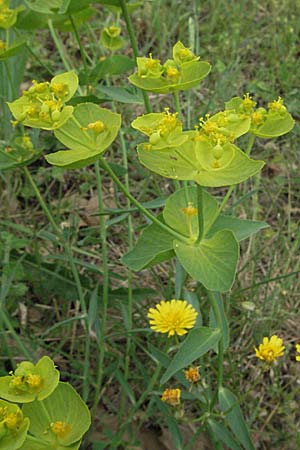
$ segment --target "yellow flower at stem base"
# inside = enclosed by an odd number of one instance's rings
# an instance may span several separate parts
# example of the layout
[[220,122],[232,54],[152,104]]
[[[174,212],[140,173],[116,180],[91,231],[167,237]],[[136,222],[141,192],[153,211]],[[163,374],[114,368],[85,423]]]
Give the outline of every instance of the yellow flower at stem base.
[[275,335],[274,335],[269,339],[268,337],[264,337],[262,342],[259,346],[257,350],[257,348],[255,348],[256,355],[259,359],[264,360],[269,364],[270,364],[280,357],[283,356],[285,348],[283,345],[283,340]]
[[156,308],[150,308],[148,312],[148,317],[150,321],[150,327],[155,331],[161,333],[168,333],[168,337],[172,336],[176,334],[180,336],[186,334],[188,330],[194,327],[198,313],[187,301],[173,299],[169,301],[162,301],[156,305]]
[[180,397],[181,391],[178,387],[177,389],[165,389],[163,393],[162,392],[161,400],[166,403],[172,406],[176,406],[176,405],[180,404]]
[[[300,354],[300,344],[296,344],[295,346],[296,348],[296,352]],[[300,362],[300,355],[298,355],[295,357],[296,361]]]

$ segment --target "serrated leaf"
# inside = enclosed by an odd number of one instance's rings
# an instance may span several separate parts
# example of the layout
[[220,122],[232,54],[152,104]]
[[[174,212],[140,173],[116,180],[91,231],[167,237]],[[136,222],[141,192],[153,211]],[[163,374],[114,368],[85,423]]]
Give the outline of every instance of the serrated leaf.
[[174,250],[180,262],[191,277],[200,282],[209,290],[224,292],[228,291],[231,287],[234,281],[239,254],[239,246],[237,241],[232,232],[224,230],[217,233],[210,239],[204,239],[198,244],[186,244],[176,240],[174,242]]
[[194,329],[190,331],[185,339],[180,346],[178,351],[171,361],[170,365],[161,379],[161,384],[166,383],[174,374],[187,367],[214,347],[220,338],[221,334],[219,330],[206,327],[199,327],[201,328]]
[[243,417],[238,401],[238,399],[228,388],[221,387],[219,391],[219,398],[220,406],[222,411],[225,415],[227,421],[232,431],[236,437],[239,443],[243,445],[246,450],[255,450],[246,424]]

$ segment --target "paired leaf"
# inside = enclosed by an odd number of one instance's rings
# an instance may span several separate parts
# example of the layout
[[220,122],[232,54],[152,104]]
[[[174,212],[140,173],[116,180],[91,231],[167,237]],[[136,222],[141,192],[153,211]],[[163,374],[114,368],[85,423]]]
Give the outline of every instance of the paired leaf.
[[239,254],[239,244],[231,231],[224,230],[218,232],[210,239],[203,239],[199,244],[189,245],[177,240],[174,241],[174,249],[177,257],[182,265],[192,278],[200,282],[209,290],[224,292],[229,291],[234,281]]
[[187,367],[203,355],[213,348],[220,338],[221,334],[219,330],[206,327],[199,327],[201,328],[194,329],[190,331],[185,339],[180,346],[179,350],[171,361],[170,365],[161,379],[161,384],[165,383],[174,375],[181,370]]
[[122,262],[128,266],[131,270],[137,271],[141,270],[169,259],[174,256],[173,243],[173,237],[167,232],[161,229],[157,224],[154,223],[144,229],[134,249],[132,250],[122,257]]
[[243,445],[246,450],[255,450],[247,427],[242,414],[237,398],[229,389],[221,387],[219,391],[219,401],[222,412],[224,413],[229,426],[236,437],[239,443]]
[[[32,435],[41,440],[50,448],[56,443],[60,445],[62,449],[68,448],[72,445],[71,449],[76,449],[79,441],[89,428],[91,423],[90,413],[86,405],[76,391],[67,383],[59,383],[58,387],[54,391],[51,396],[41,402],[37,401],[24,405],[23,409],[24,415],[30,419],[30,426],[29,431]],[[57,422],[62,422],[66,425],[67,432],[60,434],[55,434],[50,425]]]
[[[55,131],[55,135],[59,141],[71,149],[69,150],[64,150],[53,153],[46,156],[46,160],[51,164],[62,167],[69,168],[76,168],[83,167],[99,159],[99,157],[114,140],[116,137],[121,124],[121,119],[120,115],[98,106],[92,103],[84,103],[75,107],[73,116],[67,122],[64,126]],[[101,131],[97,128],[99,126]]]

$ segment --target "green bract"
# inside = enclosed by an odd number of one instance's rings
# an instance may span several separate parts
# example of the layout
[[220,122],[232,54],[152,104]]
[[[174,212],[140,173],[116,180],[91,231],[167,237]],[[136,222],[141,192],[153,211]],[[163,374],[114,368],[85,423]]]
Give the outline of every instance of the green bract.
[[198,61],[199,58],[194,55],[189,49],[185,48],[181,42],[177,42],[173,48],[173,60],[169,59],[162,65],[158,59],[153,59],[151,54],[149,58],[137,58],[138,71],[129,77],[129,81],[136,86],[142,89],[158,93],[167,93],[182,90],[186,90],[195,86],[203,79],[207,76],[211,69],[210,63],[203,61]]
[[16,405],[7,402],[3,400],[0,400],[0,450],[15,450],[20,448],[24,441],[26,437],[29,426],[29,419],[23,417],[23,414],[20,408]]
[[36,401],[32,403],[24,405],[23,412],[30,420],[30,424],[29,433],[41,441],[38,447],[33,447],[29,438],[21,448],[24,450],[42,449],[49,450],[51,449],[56,450],[69,449],[74,450],[78,448],[82,437],[90,427],[91,421],[89,410],[77,392],[67,383],[60,382],[51,396],[41,402]]
[[9,7],[10,1],[8,0],[1,0],[0,5],[0,28],[7,29],[11,28],[15,23],[16,22],[18,13],[24,9],[23,5],[18,7],[19,8],[14,9],[10,9]]
[[133,270],[137,271],[166,260],[176,255],[182,265],[190,276],[199,281],[209,290],[228,291],[234,280],[239,253],[238,241],[242,240],[268,226],[265,222],[243,220],[233,217],[217,214],[219,205],[216,200],[205,191],[203,191],[203,211],[204,223],[203,238],[200,242],[196,243],[198,232],[197,199],[197,187],[189,187],[188,190],[182,189],[178,190],[167,199],[163,214],[163,218],[159,217],[160,222],[164,223],[183,236],[184,240],[176,239],[161,228],[156,224],[149,225],[143,232],[137,243],[136,247],[122,258],[123,262]]
[[255,108],[256,104],[248,94],[246,94],[243,99],[239,97],[235,97],[225,104],[227,109],[230,110],[234,109],[238,113],[250,118],[251,122],[250,132],[256,136],[263,138],[274,138],[286,134],[293,128],[295,123],[291,115],[289,114],[280,97],[276,100],[268,104],[268,109],[262,108]]
[[109,49],[111,50],[115,50],[119,49],[123,47],[124,43],[123,39],[119,36],[121,32],[121,28],[114,26],[109,26],[111,27],[106,27],[101,33],[100,39],[101,43],[104,47]]
[[105,150],[115,139],[119,130],[121,123],[121,116],[106,109],[100,107],[92,103],[83,103],[74,108],[74,114],[60,129],[55,131],[55,135],[61,143],[70,148],[70,150],[63,150],[46,156],[47,161],[51,164],[58,166],[69,168],[76,168],[83,167],[97,160]]
[[77,89],[78,85],[78,77],[74,71],[70,71],[56,76],[49,82],[38,83],[34,80],[32,86],[26,91],[24,91],[22,97],[8,104],[9,108],[16,119],[16,123],[20,122],[24,125],[34,128],[39,128],[47,130],[51,130],[59,128],[69,119],[73,111],[73,106],[66,106],[65,103],[73,96]]
[[15,137],[9,145],[5,145],[0,142],[0,170],[8,170],[16,167],[20,167],[29,164],[37,158],[41,152],[34,149],[34,147],[29,136],[25,135],[21,136]]
[[49,396],[57,386],[59,381],[59,372],[55,367],[54,362],[49,357],[45,356],[40,359],[36,365],[28,361],[20,363],[14,373],[9,376],[0,377],[0,397],[13,402],[24,403],[33,402],[35,399],[42,400]]

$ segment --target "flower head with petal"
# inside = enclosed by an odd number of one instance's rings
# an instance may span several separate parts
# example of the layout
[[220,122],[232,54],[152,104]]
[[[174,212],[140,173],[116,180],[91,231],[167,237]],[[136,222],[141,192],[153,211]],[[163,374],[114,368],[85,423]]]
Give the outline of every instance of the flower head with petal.
[[148,312],[148,316],[150,323],[150,327],[155,331],[161,333],[168,333],[168,337],[172,336],[176,334],[180,336],[186,334],[188,330],[194,327],[198,313],[187,301],[173,299],[169,301],[162,301],[154,308],[150,308]]
[[255,348],[256,355],[259,359],[264,360],[269,364],[273,363],[278,358],[282,356],[283,356],[285,348],[283,344],[283,340],[274,334],[270,339],[268,337],[264,337],[262,342],[259,346],[257,350],[257,348]]

